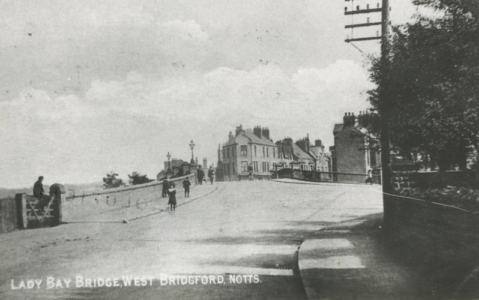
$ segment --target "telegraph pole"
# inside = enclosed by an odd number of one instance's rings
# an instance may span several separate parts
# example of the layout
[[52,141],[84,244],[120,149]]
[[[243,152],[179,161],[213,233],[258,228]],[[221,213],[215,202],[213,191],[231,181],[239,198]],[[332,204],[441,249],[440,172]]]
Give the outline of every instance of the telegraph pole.
[[383,196],[383,205],[384,213],[383,218],[384,226],[386,230],[390,229],[393,221],[392,217],[391,208],[392,203],[389,200],[389,195],[393,193],[392,178],[392,172],[390,154],[390,129],[389,125],[390,115],[390,109],[389,98],[387,94],[388,88],[390,83],[389,78],[389,52],[390,48],[389,41],[389,0],[382,0],[383,12],[382,10],[381,58],[382,78],[380,82],[379,91],[379,112],[381,120],[381,135],[380,139],[381,149],[382,186]]
[[[364,14],[381,12],[381,22],[356,24],[347,25],[346,28],[351,28],[381,25],[381,37],[367,37],[346,39],[346,42],[375,40],[376,39],[381,39],[381,79],[378,88],[378,105],[379,115],[381,122],[381,134],[380,138],[381,152],[382,185],[383,197],[384,216],[383,221],[385,229],[389,229],[392,227],[393,217],[391,211],[392,204],[389,200],[389,194],[393,193],[392,178],[392,172],[390,154],[390,132],[389,123],[390,111],[389,98],[387,93],[389,82],[389,52],[390,48],[389,43],[389,0],[382,0],[382,7],[370,9],[369,6],[365,9],[360,9],[358,5],[356,10],[349,11],[345,7],[345,15]],[[348,2],[351,0],[345,0]]]

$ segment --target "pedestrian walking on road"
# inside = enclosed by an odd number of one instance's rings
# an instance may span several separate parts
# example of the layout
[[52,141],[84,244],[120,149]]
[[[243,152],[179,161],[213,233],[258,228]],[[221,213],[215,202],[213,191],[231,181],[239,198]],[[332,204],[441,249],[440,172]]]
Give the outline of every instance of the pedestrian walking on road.
[[170,211],[174,211],[176,207],[177,202],[176,199],[176,193],[175,184],[173,183],[171,183],[170,187],[168,190],[169,200],[168,204],[170,205]]
[[184,182],[183,180],[183,186],[185,193],[185,198],[189,198],[189,196],[190,188],[191,184],[188,178],[185,178]]
[[169,185],[167,178],[166,177],[163,181],[162,188],[162,197],[164,198],[168,197],[167,196]]
[[372,171],[373,170],[369,169],[367,174],[368,176],[365,181],[366,184],[370,183],[371,185],[373,184]]
[[199,184],[202,185],[205,175],[205,174],[203,170],[201,165],[199,165],[199,167],[197,171],[197,175]]
[[215,172],[213,168],[213,166],[210,166],[210,167],[208,171],[208,176],[210,180],[211,184],[213,184],[214,180]]

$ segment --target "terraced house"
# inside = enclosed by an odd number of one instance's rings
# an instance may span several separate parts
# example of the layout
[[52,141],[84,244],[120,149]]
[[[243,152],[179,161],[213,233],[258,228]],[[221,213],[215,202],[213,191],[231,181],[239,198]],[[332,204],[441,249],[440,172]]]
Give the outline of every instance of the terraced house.
[[241,180],[248,180],[249,172],[253,172],[255,178],[268,178],[275,165],[280,162],[280,159],[277,145],[271,139],[269,129],[258,126],[252,130],[248,129],[245,131],[241,125],[236,128],[235,133],[229,132],[228,141],[222,147],[222,157],[224,176],[224,181]]

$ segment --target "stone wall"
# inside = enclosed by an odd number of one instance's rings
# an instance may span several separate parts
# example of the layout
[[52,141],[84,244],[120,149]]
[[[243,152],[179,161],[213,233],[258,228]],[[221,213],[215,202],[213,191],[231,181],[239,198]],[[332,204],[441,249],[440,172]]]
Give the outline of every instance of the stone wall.
[[15,199],[11,198],[12,199],[1,199],[0,202],[0,233],[5,233],[14,230],[18,228],[17,213]]
[[[137,217],[145,213],[146,207],[150,205],[149,211],[153,205],[164,208],[168,200],[167,198],[162,198],[162,189],[163,181],[156,181],[145,184],[111,189],[103,189],[96,192],[85,194],[68,195],[62,206],[63,218],[63,222],[116,222]],[[188,177],[192,187],[197,184],[196,173],[168,180],[174,183],[178,195],[184,192],[182,183],[184,179]]]

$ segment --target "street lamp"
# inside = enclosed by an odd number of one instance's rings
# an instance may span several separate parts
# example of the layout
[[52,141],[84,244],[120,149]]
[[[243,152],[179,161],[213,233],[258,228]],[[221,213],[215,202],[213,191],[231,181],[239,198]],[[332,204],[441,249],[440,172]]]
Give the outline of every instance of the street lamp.
[[170,166],[170,160],[171,156],[169,152],[168,152],[167,156],[168,160],[168,168],[166,172],[166,175],[168,179],[172,176],[173,173]]
[[191,160],[191,164],[195,164],[194,156],[193,154],[193,150],[195,146],[195,143],[194,145],[193,140],[191,140],[191,143],[189,145],[191,149],[192,156]]
[[171,171],[170,164],[170,160],[171,156],[169,152],[168,152],[167,156],[168,160],[168,170],[166,171]]

